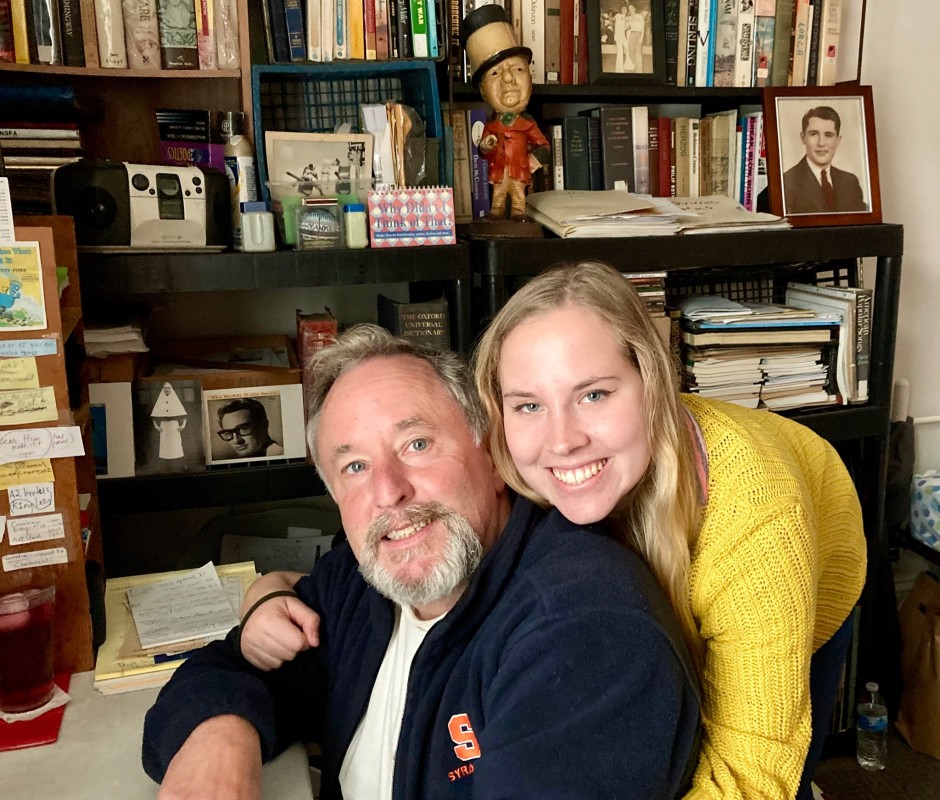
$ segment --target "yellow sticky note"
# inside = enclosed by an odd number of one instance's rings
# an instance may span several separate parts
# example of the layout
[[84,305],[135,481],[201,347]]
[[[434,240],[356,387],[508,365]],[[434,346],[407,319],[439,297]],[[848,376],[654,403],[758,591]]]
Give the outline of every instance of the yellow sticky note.
[[39,381],[35,357],[20,357],[0,360],[0,390],[39,389]]
[[54,391],[53,387],[42,387],[35,389],[30,389],[6,391],[0,391],[0,426],[13,425],[46,421],[56,421],[58,417]]
[[0,464],[0,489],[6,489],[13,486],[54,481],[54,476],[51,459],[41,459]]

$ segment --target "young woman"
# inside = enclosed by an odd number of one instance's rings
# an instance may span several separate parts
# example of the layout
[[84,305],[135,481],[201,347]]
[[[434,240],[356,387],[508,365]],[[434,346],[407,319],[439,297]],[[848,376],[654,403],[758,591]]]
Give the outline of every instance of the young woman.
[[673,365],[632,285],[610,266],[593,262],[562,266],[537,276],[509,299],[484,334],[475,357],[476,382],[491,420],[490,444],[498,469],[514,490],[583,524],[609,519],[628,545],[641,554],[667,591],[702,671],[704,740],[690,797],[811,798],[810,783],[826,733],[850,633],[849,617],[865,579],[866,549],[857,494],[839,457],[829,444],[801,425],[785,418],[678,392]]

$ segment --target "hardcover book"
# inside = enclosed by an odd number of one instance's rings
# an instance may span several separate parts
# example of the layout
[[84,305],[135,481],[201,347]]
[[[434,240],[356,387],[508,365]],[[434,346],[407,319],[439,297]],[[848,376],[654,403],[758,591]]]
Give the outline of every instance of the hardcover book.
[[410,0],[410,25],[411,39],[414,58],[429,58],[428,29],[427,25],[426,0]]
[[771,73],[768,85],[775,86],[786,86],[790,64],[791,43],[796,0],[778,0],[776,7],[774,30],[773,56],[771,67]]
[[61,35],[59,25],[59,12],[56,0],[27,0],[26,7],[29,36],[29,47],[32,61],[35,52],[35,63],[55,65],[63,64]]
[[736,53],[735,64],[734,87],[750,87],[752,83],[755,34],[754,29],[756,15],[753,0],[738,0]]
[[[63,56],[63,62],[66,66],[85,67],[85,60],[82,19],[79,0],[59,0],[59,16],[61,29]],[[4,5],[0,1],[0,6]]]
[[[277,63],[291,63],[291,52],[288,34],[286,16],[285,0],[262,0],[267,7],[265,18],[266,35],[270,34],[270,40],[272,48],[270,55],[273,61]],[[161,36],[163,24],[161,15]],[[339,3],[336,8],[340,8],[343,4]],[[160,0],[162,5],[166,0]]]
[[470,190],[473,219],[483,219],[490,210],[489,162],[480,154],[478,146],[489,111],[483,107],[470,109],[466,111],[469,152]]
[[636,190],[634,167],[634,147],[632,125],[632,112],[631,108],[603,106],[591,110],[587,113],[599,120],[601,165],[603,177],[603,189],[609,190],[622,188],[632,192]]
[[[160,43],[156,0],[122,0],[122,5],[128,66],[135,69],[161,69]],[[213,64],[216,57],[213,51]]]
[[165,69],[198,69],[197,33],[195,12],[187,14],[180,13],[174,0],[157,0],[158,4],[160,43],[163,64]]
[[569,116],[562,119],[564,158],[564,184],[566,188],[578,190],[590,190],[589,118],[581,116]]
[[714,83],[714,87],[730,87],[734,85],[737,31],[737,0],[718,0],[718,13],[716,21],[715,40]]
[[[215,25],[213,0],[195,0],[197,38],[197,57],[199,69],[214,69],[218,68]],[[130,43],[128,43],[129,56],[130,60]]]
[[301,7],[300,0],[284,0],[284,13],[290,62],[300,62],[306,60],[306,44],[305,40],[303,12]]
[[401,303],[379,293],[377,300],[379,324],[395,335],[440,350],[450,350],[450,321],[447,301],[443,297],[432,301],[413,303]]
[[[120,0],[94,0],[99,59],[101,68],[109,68],[122,69],[127,68],[127,56],[123,18],[123,10]],[[193,27],[193,46],[195,50],[195,31]]]
[[560,0],[545,0],[544,38],[545,58],[545,84],[561,83],[561,5]]

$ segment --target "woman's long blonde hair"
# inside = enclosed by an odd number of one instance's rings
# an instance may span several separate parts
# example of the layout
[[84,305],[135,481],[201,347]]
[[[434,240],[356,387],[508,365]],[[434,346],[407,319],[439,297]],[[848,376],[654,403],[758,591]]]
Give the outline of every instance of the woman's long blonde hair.
[[608,264],[593,261],[558,265],[534,278],[511,297],[487,328],[474,354],[475,382],[490,420],[489,439],[492,456],[502,476],[514,490],[544,507],[550,504],[523,481],[509,453],[505,437],[499,370],[502,344],[513,329],[529,317],[565,306],[581,306],[594,312],[607,323],[625,358],[638,368],[642,381],[651,459],[647,472],[611,515],[625,540],[647,563],[665,591],[679,619],[695,664],[701,669],[703,644],[691,610],[689,591],[690,555],[699,522],[699,479],[685,410],[680,400],[675,369],[638,294],[630,282]]

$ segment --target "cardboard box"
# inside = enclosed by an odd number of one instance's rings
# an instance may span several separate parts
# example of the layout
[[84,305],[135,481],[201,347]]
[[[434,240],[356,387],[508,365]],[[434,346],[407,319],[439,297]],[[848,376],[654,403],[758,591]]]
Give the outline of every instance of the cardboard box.
[[[142,381],[198,380],[205,389],[241,388],[301,383],[301,370],[297,360],[294,346],[289,336],[275,335],[269,336],[208,338],[166,341],[152,345],[155,367]],[[268,358],[266,363],[260,363],[253,357],[261,354],[275,354],[278,358]]]
[[149,372],[151,362],[149,353],[122,353],[107,356],[103,358],[95,357],[90,357],[85,360],[88,383],[126,383],[133,382],[138,376]]

